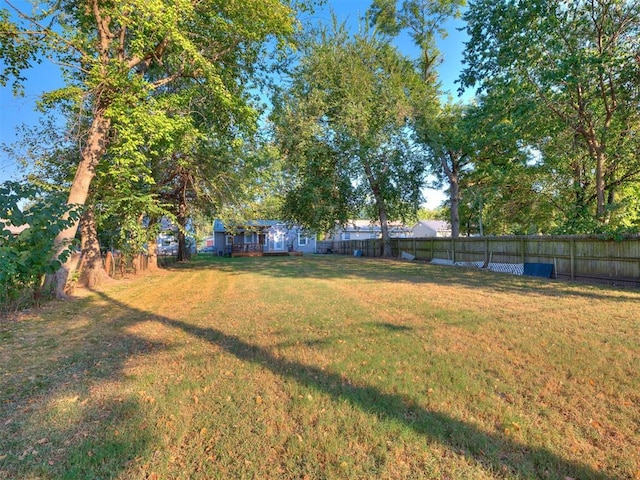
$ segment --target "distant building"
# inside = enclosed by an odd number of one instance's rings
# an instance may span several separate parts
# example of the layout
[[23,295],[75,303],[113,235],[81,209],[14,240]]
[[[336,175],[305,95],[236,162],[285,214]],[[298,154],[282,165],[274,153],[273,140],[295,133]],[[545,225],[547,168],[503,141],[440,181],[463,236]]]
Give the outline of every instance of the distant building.
[[451,226],[449,222],[440,220],[421,220],[413,226],[412,230],[414,238],[437,237],[451,237]]
[[[156,240],[158,254],[165,255],[176,255],[179,247],[178,236],[178,227],[165,217],[162,217],[160,223],[160,232]],[[186,234],[185,238],[187,243],[187,248],[191,253],[195,253],[195,236],[191,222],[189,220],[186,227]]]
[[[382,234],[381,227],[379,222],[372,222],[369,220],[349,220],[345,225],[336,227],[330,235],[330,239],[334,241],[349,240],[360,240],[381,238]],[[388,222],[389,234],[391,238],[406,238],[412,236],[412,229],[409,227],[399,222]]]
[[293,252],[304,253],[315,253],[317,249],[316,234],[305,230],[298,226],[290,226],[281,221],[275,220],[261,220],[249,221],[242,225],[230,226],[225,226],[221,220],[214,220],[213,239],[206,239],[206,246],[212,246],[217,254],[266,253]]

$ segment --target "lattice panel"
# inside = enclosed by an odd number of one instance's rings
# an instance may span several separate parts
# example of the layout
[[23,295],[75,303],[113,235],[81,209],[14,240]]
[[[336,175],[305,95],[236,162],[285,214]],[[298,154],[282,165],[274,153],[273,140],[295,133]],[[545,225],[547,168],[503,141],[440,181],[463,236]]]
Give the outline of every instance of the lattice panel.
[[488,270],[496,272],[513,274],[516,275],[523,275],[524,271],[524,264],[520,263],[519,264],[499,263],[489,263],[487,267]]

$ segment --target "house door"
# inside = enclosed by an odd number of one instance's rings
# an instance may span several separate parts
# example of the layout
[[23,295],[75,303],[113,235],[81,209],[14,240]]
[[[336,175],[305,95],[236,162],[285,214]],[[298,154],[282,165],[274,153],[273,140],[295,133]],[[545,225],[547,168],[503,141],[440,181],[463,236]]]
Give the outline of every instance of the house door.
[[276,251],[284,251],[285,249],[285,237],[284,232],[276,231],[273,235],[273,250]]

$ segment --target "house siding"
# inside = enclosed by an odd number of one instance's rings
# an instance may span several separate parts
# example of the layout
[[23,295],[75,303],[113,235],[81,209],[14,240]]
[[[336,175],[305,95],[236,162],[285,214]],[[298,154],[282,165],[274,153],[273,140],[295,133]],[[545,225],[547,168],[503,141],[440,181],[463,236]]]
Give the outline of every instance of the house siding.
[[[266,252],[281,251],[290,251],[306,253],[315,253],[317,248],[316,241],[316,237],[313,233],[306,236],[308,240],[306,245],[301,245],[299,241],[299,234],[302,230],[298,227],[287,228],[284,224],[279,224],[271,227],[267,232],[267,240],[265,250]],[[276,247],[276,235],[282,235],[283,239],[282,248],[278,249]]]
[[[290,228],[284,224],[276,221],[257,221],[255,226],[260,226],[261,234],[253,233],[251,238],[248,239],[250,243],[259,243],[263,244],[263,252],[290,251],[306,253],[315,253],[317,249],[316,235],[313,233],[308,234],[307,238],[308,240],[306,245],[300,245],[299,238],[300,227],[295,226]],[[228,235],[221,221],[217,220],[214,223],[214,231],[213,240],[215,252],[219,254],[221,252],[228,253],[227,243],[226,245]],[[244,231],[241,231],[233,235],[233,244],[244,244],[246,239]],[[276,238],[279,234],[282,238],[282,242],[276,246]]]
[[451,237],[451,228],[448,222],[440,221],[420,221],[412,228],[414,238],[421,238],[444,237]]
[[[330,237],[333,241],[358,240],[364,240],[377,239],[381,238],[381,228],[379,224],[361,220],[353,220],[348,222],[345,226],[337,227],[332,233]],[[389,236],[392,238],[404,238],[412,236],[412,229],[402,224],[391,222],[389,225]]]

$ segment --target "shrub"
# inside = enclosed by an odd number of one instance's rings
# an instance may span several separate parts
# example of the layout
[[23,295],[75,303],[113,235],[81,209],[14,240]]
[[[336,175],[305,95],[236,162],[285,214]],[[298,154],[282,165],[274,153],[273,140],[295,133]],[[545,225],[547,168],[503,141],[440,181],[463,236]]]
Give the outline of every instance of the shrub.
[[[78,220],[81,212],[76,206],[70,208],[59,194],[49,193],[34,185],[25,185],[15,182],[6,182],[0,185],[0,311],[14,311],[38,302],[44,296],[43,287],[43,279],[46,274],[55,272],[69,256],[71,244],[55,259],[54,240],[58,233]],[[16,235],[10,231],[9,226],[20,227],[27,227]]]

